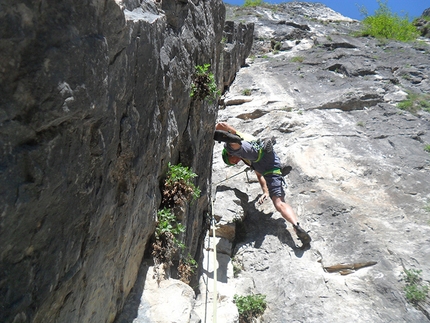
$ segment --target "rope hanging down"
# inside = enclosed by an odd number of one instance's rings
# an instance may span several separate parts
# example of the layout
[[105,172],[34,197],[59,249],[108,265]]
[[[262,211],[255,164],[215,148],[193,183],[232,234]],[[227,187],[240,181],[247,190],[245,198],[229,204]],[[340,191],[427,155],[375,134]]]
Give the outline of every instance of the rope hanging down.
[[[217,290],[217,257],[216,244],[214,240],[213,248],[214,260],[213,258],[214,264],[213,262],[214,274],[214,280],[213,301],[213,318],[212,322],[215,323],[217,322],[217,297],[218,299]],[[212,221],[213,235],[213,239],[215,239],[216,238],[215,233],[215,219],[213,215],[213,209],[212,211]],[[213,201],[212,203],[212,208],[213,206]]]
[[[217,258],[216,243],[215,241],[216,237],[216,233],[215,231],[216,227],[216,223],[214,215],[214,201],[215,200],[211,199],[211,214],[212,236],[213,240],[214,238],[213,249],[213,266],[214,274],[213,279],[214,283],[213,292],[213,315],[212,322],[217,323],[217,301],[218,297],[217,292]],[[227,178],[217,183],[212,185],[216,186],[223,182],[228,180],[236,176],[245,172],[249,183],[248,172],[252,168],[248,167],[238,173]],[[207,302],[207,296],[206,298],[206,304]]]
[[248,173],[247,172],[251,170],[251,169],[252,168],[248,167],[234,175],[231,176],[215,184],[212,184],[216,186],[223,182],[224,182],[236,176],[238,176],[238,175],[243,173],[246,172],[247,179],[249,183]]

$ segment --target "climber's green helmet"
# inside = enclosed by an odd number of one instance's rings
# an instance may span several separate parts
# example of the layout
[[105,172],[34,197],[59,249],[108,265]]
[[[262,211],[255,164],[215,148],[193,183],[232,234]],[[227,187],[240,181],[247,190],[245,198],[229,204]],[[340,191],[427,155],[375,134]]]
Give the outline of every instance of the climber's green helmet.
[[228,165],[229,166],[234,166],[235,164],[230,163],[229,159],[229,155],[226,149],[224,148],[222,152],[222,156],[224,163]]

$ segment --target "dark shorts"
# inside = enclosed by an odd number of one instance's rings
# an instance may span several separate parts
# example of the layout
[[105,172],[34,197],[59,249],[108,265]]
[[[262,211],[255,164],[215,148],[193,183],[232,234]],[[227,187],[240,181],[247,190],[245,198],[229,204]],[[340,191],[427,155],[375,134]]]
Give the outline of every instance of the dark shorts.
[[272,199],[273,196],[284,197],[285,195],[284,189],[284,185],[286,186],[285,182],[283,177],[279,175],[267,175],[269,176],[264,176],[269,191],[269,195]]

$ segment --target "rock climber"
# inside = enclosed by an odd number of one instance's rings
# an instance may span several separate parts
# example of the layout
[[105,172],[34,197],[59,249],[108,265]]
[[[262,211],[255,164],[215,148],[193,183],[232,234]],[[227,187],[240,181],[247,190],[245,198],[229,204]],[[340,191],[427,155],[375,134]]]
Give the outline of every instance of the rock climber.
[[297,216],[291,206],[284,201],[285,193],[283,188],[284,180],[281,170],[281,163],[279,158],[273,149],[273,144],[271,139],[260,140],[250,135],[239,132],[232,126],[224,122],[221,122],[216,125],[214,140],[220,142],[225,142],[222,156],[225,163],[230,166],[236,165],[241,160],[253,169],[257,177],[259,183],[263,191],[263,195],[259,198],[258,203],[261,204],[270,196],[277,211],[280,212],[284,219],[291,223],[299,239],[302,243],[302,248],[306,248],[310,246],[311,238],[307,232],[300,227]]

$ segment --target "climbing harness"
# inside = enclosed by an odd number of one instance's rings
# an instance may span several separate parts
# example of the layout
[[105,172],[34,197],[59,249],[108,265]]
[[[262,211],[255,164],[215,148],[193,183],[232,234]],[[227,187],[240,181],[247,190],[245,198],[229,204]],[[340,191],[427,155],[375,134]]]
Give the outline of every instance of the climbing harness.
[[249,143],[258,151],[258,156],[256,160],[252,162],[254,162],[256,163],[260,161],[264,155],[265,151],[264,150],[264,143],[262,140],[258,139]]
[[270,175],[281,175],[282,177],[281,169],[277,167],[272,169],[271,169],[263,173],[263,176]]

